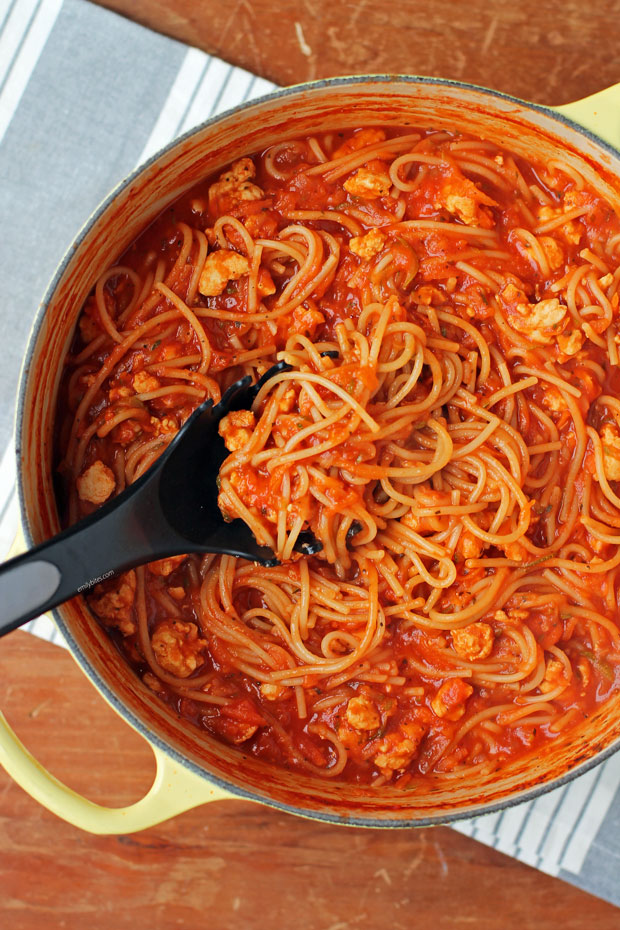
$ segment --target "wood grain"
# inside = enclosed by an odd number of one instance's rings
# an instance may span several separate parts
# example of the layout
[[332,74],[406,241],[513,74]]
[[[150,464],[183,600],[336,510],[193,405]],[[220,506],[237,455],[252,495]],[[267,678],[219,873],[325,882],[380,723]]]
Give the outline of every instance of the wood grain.
[[373,0],[232,0],[226,3],[203,0],[99,0],[105,6],[283,85],[337,75],[376,72],[426,74],[481,84],[538,102],[558,104],[585,96],[620,80],[620,71],[616,51],[620,33],[620,10],[617,0],[518,0]]
[[[459,930],[470,925],[479,930],[584,930],[618,930],[618,909],[444,828],[410,831],[350,830],[306,821],[245,802],[224,802],[200,808],[143,833],[122,837],[95,837],[81,832],[48,814],[0,771],[0,926],[4,930],[83,929],[110,930],[208,926],[211,930],[297,928],[301,930],[410,930]],[[101,699],[65,651],[19,631],[3,639],[0,654],[0,704],[25,744],[59,777],[98,802],[121,806],[135,800],[147,789],[154,769],[149,748]]]

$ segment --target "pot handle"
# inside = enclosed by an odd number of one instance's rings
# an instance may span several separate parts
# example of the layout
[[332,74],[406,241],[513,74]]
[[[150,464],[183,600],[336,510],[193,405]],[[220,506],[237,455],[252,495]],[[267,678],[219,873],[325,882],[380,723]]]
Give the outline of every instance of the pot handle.
[[615,148],[620,150],[620,82],[597,93],[571,103],[552,108],[558,113],[569,118],[594,134]]
[[64,820],[83,830],[100,835],[133,833],[158,824],[183,812],[211,801],[231,798],[230,794],[181,766],[157,747],[153,747],[157,766],[155,778],[147,794],[137,803],[121,808],[108,808],[89,801],[59,781],[37,761],[16,736],[4,716],[0,713],[0,763],[14,780],[39,803]]

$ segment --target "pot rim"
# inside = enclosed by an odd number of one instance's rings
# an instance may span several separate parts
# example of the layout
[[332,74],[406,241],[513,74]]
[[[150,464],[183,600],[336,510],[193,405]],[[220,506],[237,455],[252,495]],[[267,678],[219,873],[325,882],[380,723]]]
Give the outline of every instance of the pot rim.
[[[242,103],[204,121],[169,142],[119,182],[92,212],[68,247],[44,293],[32,325],[20,373],[15,416],[16,480],[22,530],[28,547],[34,545],[27,508],[21,459],[23,422],[26,403],[26,389],[29,371],[42,323],[54,293],[77,249],[106,210],[119,194],[163,156],[198,133],[235,114],[244,114],[261,104],[306,92],[314,93],[320,89],[355,85],[403,83],[413,85],[430,85],[477,92],[490,99],[514,103],[532,112],[541,114],[589,139],[616,158],[620,158],[620,151],[591,131],[552,107],[527,101],[506,93],[467,82],[429,76],[381,73],[334,77],[291,85]],[[91,665],[66,623],[59,608],[54,608],[51,613],[65,640],[73,657],[89,680],[119,715],[149,743],[173,759],[177,764],[239,799],[258,802],[287,813],[333,824],[384,829],[437,826],[497,812],[537,798],[568,783],[603,763],[620,749],[620,737],[607,747],[562,775],[496,802],[425,817],[398,820],[353,816],[314,810],[285,803],[236,785],[194,763],[159,736],[149,731],[148,726],[128,708]]]

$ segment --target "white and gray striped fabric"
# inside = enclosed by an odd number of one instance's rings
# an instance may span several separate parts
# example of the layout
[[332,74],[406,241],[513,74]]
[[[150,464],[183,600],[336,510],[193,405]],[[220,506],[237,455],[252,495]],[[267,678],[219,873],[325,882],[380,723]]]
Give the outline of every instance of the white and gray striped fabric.
[[[0,378],[0,481],[0,555],[6,554],[18,528],[18,510],[15,495],[15,464],[11,438],[15,391],[28,332],[47,282],[73,236],[103,196],[124,176],[171,139],[208,117],[273,89],[271,84],[231,65],[144,29],[82,0],[0,0],[0,268],[3,280],[0,321],[4,352]],[[457,830],[620,905],[620,754],[561,789],[507,811],[458,824]],[[60,637],[50,620],[41,619],[30,625],[31,632],[59,643]]]

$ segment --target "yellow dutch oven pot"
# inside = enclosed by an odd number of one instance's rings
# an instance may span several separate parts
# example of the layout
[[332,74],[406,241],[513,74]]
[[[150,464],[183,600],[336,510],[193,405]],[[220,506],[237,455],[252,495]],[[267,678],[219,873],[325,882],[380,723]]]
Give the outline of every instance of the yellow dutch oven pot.
[[[620,210],[620,84],[578,102],[553,109],[533,105],[496,92],[461,83],[411,76],[369,76],[335,79],[286,89],[213,119],[169,146],[118,187],[89,220],[57,271],[36,319],[22,374],[17,415],[17,444],[19,487],[24,534],[29,546],[42,541],[60,530],[52,484],[53,424],[60,370],[81,306],[98,276],[167,205],[195,183],[240,156],[263,149],[277,141],[332,128],[375,125],[451,127],[481,135],[526,157],[546,160],[559,154]],[[139,803],[118,810],[98,806],[70,790],[39,765],[1,717],[0,726],[0,761],[10,775],[42,805],[76,826],[100,835],[138,831],[208,801],[237,797],[259,801],[295,813],[333,822],[364,826],[423,826],[486,813],[529,799],[580,774],[620,748],[620,696],[602,706],[576,730],[543,754],[514,761],[494,774],[444,781],[427,778],[403,791],[388,786],[363,788],[277,769],[219,743],[173,715],[131,671],[79,597],[55,611],[54,618],[80,667],[116,711],[151,743],[158,771],[151,789]]]

